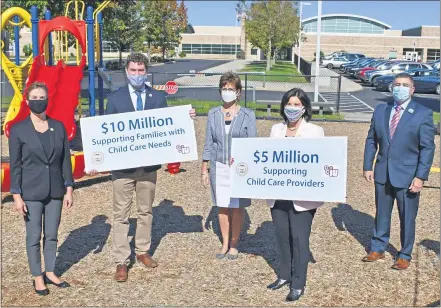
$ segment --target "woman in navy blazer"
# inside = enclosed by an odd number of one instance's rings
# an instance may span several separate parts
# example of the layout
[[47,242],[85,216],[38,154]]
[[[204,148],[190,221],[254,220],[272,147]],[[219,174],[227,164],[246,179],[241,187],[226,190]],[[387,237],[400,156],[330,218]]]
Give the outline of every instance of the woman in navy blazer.
[[[31,111],[29,117],[11,127],[9,142],[9,148],[11,175],[11,187],[10,191],[14,198],[15,208],[25,219],[26,231],[26,246],[30,270],[34,279],[33,283],[35,292],[39,295],[46,295],[50,293],[45,284],[50,283],[62,288],[70,287],[68,283],[62,281],[54,274],[57,246],[57,236],[61,215],[62,206],[69,209],[73,203],[73,185],[72,170],[67,133],[62,123],[47,117],[45,112],[48,104],[48,90],[45,84],[40,82],[35,82],[29,86],[27,93],[27,103]],[[40,249],[40,243],[42,227],[44,223],[44,241],[43,250],[46,274],[42,276]]]

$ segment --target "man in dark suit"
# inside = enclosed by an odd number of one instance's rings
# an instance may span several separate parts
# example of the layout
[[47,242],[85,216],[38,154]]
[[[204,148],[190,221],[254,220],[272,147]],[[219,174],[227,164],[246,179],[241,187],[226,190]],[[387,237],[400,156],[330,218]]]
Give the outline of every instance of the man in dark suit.
[[[363,169],[366,180],[370,182],[375,182],[375,190],[376,212],[374,232],[371,241],[371,252],[362,259],[366,262],[373,262],[385,257],[384,253],[389,241],[391,216],[394,200],[397,200],[400,222],[400,237],[402,247],[392,267],[398,270],[407,269],[410,263],[412,251],[415,239],[415,222],[418,209],[420,193],[424,183],[428,178],[429,173],[433,160],[435,148],[434,137],[433,112],[429,109],[412,101],[411,97],[415,89],[412,77],[404,72],[395,76],[393,91],[394,103],[377,105],[373,114],[371,124],[365,144],[364,163]],[[372,170],[373,163],[376,153],[375,174]]]
[[[147,267],[154,268],[159,264],[148,254],[151,244],[152,216],[152,206],[154,199],[157,175],[157,171],[161,166],[155,165],[125,170],[116,170],[112,172],[113,192],[113,248],[117,267],[115,277],[116,281],[123,282],[128,278],[128,265],[131,252],[128,238],[129,224],[129,218],[133,195],[135,191],[137,207],[137,223],[135,239],[135,251],[137,261]],[[129,55],[127,59],[126,70],[128,85],[120,88],[108,96],[106,114],[115,114],[167,107],[165,94],[146,85],[146,79],[148,60],[142,53],[134,53]],[[193,108],[190,112],[190,117],[195,118],[195,111]]]

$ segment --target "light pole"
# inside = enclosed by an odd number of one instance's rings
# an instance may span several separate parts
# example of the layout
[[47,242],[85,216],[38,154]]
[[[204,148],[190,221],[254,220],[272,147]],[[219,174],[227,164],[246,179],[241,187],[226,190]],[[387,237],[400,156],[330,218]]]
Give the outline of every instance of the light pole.
[[[235,45],[235,59],[237,59],[237,36],[236,34]],[[237,12],[236,17],[236,29],[237,31],[238,20],[239,16]]]
[[319,95],[318,88],[318,80],[320,73],[319,68],[320,70],[319,64],[320,66],[320,45],[321,25],[322,5],[322,1],[320,0],[318,3],[317,25],[316,40],[316,46],[315,67],[315,83],[314,98],[314,102],[318,102],[318,93]]
[[[236,8],[236,29],[238,25],[239,18],[241,18],[243,14],[243,10],[239,3],[238,5],[237,3]],[[237,35],[235,41],[236,42],[235,47],[235,59],[237,59]],[[241,37],[241,34],[240,35]],[[240,40],[241,42],[241,39]]]
[[[298,62],[297,64],[298,72],[300,72],[300,65],[301,49],[302,31],[302,27],[303,9],[303,5],[307,5],[308,6],[312,4],[308,2],[303,3],[305,2],[301,1],[300,3],[299,30],[298,49],[299,47],[298,54]],[[292,64],[294,64],[294,54],[293,52],[292,59]]]

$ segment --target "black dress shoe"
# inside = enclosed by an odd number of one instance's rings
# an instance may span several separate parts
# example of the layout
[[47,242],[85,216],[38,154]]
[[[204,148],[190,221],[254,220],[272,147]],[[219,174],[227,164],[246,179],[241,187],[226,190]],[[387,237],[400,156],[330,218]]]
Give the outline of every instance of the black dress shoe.
[[45,288],[47,289],[41,290],[37,290],[35,284],[35,279],[33,282],[33,285],[35,293],[41,296],[45,296],[49,294],[49,289]]
[[70,284],[68,282],[64,281],[58,284],[52,281],[46,276],[44,276],[45,283],[48,284],[52,284],[60,288],[66,288],[70,287]]
[[279,289],[284,286],[289,284],[291,282],[286,280],[281,279],[277,279],[276,281],[272,283],[267,286],[268,289],[275,290]]
[[286,298],[286,301],[295,301],[299,299],[304,293],[304,289],[298,289],[290,288],[290,291]]

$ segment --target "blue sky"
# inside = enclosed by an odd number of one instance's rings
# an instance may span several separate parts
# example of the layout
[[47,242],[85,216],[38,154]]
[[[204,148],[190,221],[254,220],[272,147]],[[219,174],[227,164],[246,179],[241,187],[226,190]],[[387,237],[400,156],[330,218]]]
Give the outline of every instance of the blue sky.
[[[322,14],[340,13],[361,15],[379,20],[392,26],[392,29],[401,30],[423,25],[440,26],[440,1],[323,1],[322,10]],[[236,22],[235,19],[235,11],[236,1],[187,1],[184,2],[188,8],[189,22],[196,26],[234,26]],[[312,4],[308,6],[303,6],[303,18],[313,17],[317,15],[317,1],[307,1]],[[401,10],[398,13],[397,9]]]

